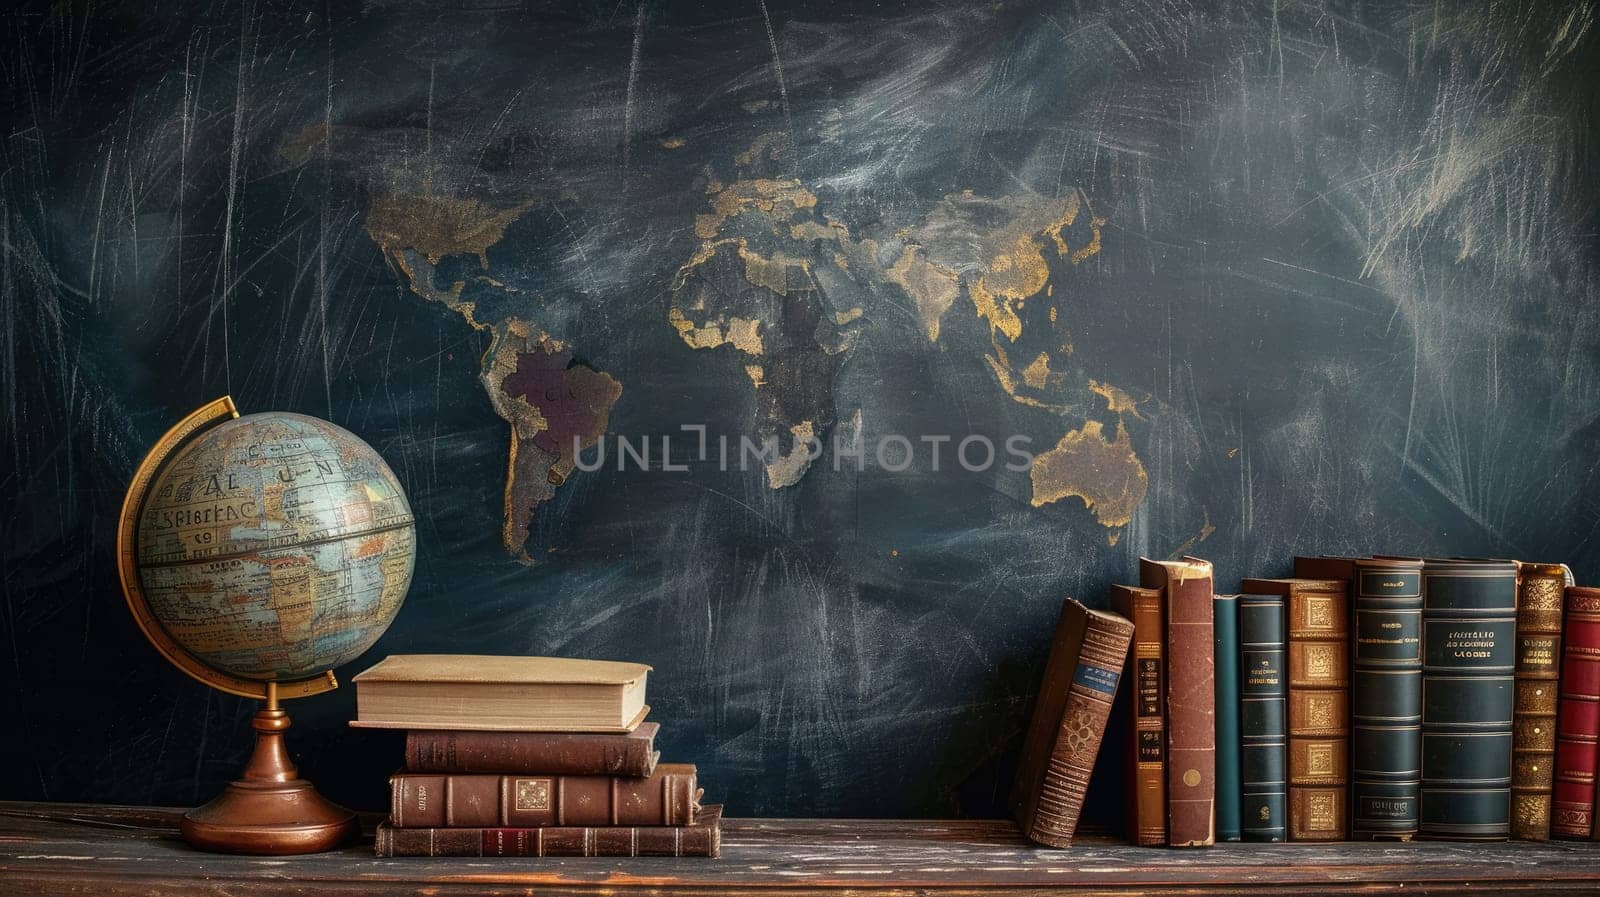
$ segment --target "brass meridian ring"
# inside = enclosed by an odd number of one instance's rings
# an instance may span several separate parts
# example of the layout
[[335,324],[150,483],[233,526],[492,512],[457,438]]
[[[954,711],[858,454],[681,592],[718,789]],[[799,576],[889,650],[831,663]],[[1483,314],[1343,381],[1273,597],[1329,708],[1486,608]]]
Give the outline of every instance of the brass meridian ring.
[[[211,667],[190,653],[168,633],[150,609],[138,571],[137,554],[137,534],[138,520],[148,489],[171,454],[200,433],[222,422],[240,417],[231,396],[224,396],[203,406],[181,420],[163,435],[141,461],[130,484],[122,506],[117,533],[117,553],[118,573],[126,601],[141,631],[167,660],[193,678],[209,686],[231,694],[264,701],[269,700],[269,683],[234,676]],[[275,682],[277,698],[307,697],[337,688],[337,679],[329,669],[320,675],[300,680]]]

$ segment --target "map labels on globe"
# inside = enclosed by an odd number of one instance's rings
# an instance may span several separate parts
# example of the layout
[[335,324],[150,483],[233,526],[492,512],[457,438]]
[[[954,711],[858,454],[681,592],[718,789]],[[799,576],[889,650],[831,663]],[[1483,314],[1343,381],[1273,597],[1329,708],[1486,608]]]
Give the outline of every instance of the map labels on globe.
[[208,429],[168,458],[150,488],[137,521],[137,569],[151,613],[171,637],[200,661],[234,676],[257,681],[302,679],[352,660],[372,645],[392,621],[406,595],[414,567],[415,521],[397,478],[376,451],[355,435],[326,421],[290,413],[263,413],[236,418]]

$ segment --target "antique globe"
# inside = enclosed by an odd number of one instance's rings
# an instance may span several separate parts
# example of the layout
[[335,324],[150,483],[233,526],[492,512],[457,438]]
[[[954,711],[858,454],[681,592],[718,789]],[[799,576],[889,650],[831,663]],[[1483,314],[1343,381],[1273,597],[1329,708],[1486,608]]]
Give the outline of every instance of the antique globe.
[[312,852],[336,846],[355,832],[353,814],[323,799],[290,763],[280,737],[290,723],[278,700],[315,694],[337,687],[331,668],[354,659],[371,646],[392,622],[407,593],[414,566],[415,528],[410,508],[396,477],[376,451],[349,431],[316,418],[291,413],[239,414],[226,396],[189,415],[162,438],[139,467],[125,499],[119,530],[119,570],[126,598],[143,632],[168,660],[209,686],[266,702],[253,722],[258,744],[243,776],[214,801],[185,815],[181,829],[191,844],[205,849],[267,854]]

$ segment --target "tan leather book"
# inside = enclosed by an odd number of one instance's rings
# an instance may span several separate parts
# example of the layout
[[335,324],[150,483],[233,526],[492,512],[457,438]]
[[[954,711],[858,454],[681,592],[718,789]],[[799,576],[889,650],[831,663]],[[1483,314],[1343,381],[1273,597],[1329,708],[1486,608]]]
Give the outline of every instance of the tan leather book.
[[393,655],[354,677],[357,694],[357,719],[350,724],[355,727],[540,732],[630,732],[643,721],[649,709],[645,704],[646,677],[651,668],[645,664],[565,658],[463,655]]
[[1129,789],[1127,811],[1128,837],[1139,846],[1164,846],[1167,841],[1166,792],[1166,690],[1164,615],[1164,594],[1162,590],[1115,584],[1110,591],[1112,608],[1134,623],[1134,634],[1125,678],[1130,679],[1131,707],[1126,754],[1129,769],[1127,777]]
[[1349,710],[1348,706],[1350,609],[1346,582],[1338,580],[1280,579],[1245,579],[1240,589],[1251,594],[1277,594],[1285,596],[1288,621],[1288,747],[1289,837],[1291,841],[1343,841],[1348,828]]
[[1063,604],[1011,796],[1011,808],[1025,837],[1053,847],[1069,847],[1073,836],[1133,634],[1133,624],[1117,614],[1091,609],[1069,598]]
[[1212,565],[1208,561],[1186,556],[1178,561],[1139,560],[1141,586],[1165,590],[1168,679],[1166,698],[1167,744],[1167,845],[1174,847],[1203,847],[1215,844],[1215,657]]
[[1559,668],[1562,655],[1562,612],[1565,587],[1573,582],[1570,570],[1562,564],[1519,563],[1517,605],[1512,784],[1511,789],[1511,836],[1517,840],[1546,841],[1550,834],[1556,743]]

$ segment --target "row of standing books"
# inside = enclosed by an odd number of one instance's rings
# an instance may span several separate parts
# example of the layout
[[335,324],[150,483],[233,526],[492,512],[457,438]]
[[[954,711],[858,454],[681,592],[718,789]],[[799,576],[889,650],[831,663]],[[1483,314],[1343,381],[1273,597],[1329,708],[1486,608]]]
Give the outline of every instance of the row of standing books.
[[[1067,600],[1062,611],[1010,801],[1024,834],[1041,844],[1070,845],[1095,761],[1124,763],[1129,773],[1128,835],[1137,845],[1199,847],[1220,841],[1455,840],[1590,838],[1595,833],[1597,748],[1600,737],[1600,589],[1576,587],[1565,565],[1474,559],[1298,557],[1291,578],[1242,580],[1239,594],[1215,594],[1211,563],[1197,558],[1140,562],[1140,586],[1113,586],[1110,613]],[[1115,699],[1128,702],[1124,737],[1104,738]]]
[[391,778],[390,816],[376,830],[375,852],[380,857],[717,856],[720,851],[721,806],[703,804],[694,764],[661,762],[653,744],[660,724],[646,720],[644,665],[549,658],[478,657],[455,655],[404,655],[392,657],[356,677],[358,714],[355,726],[406,730],[405,766]]

